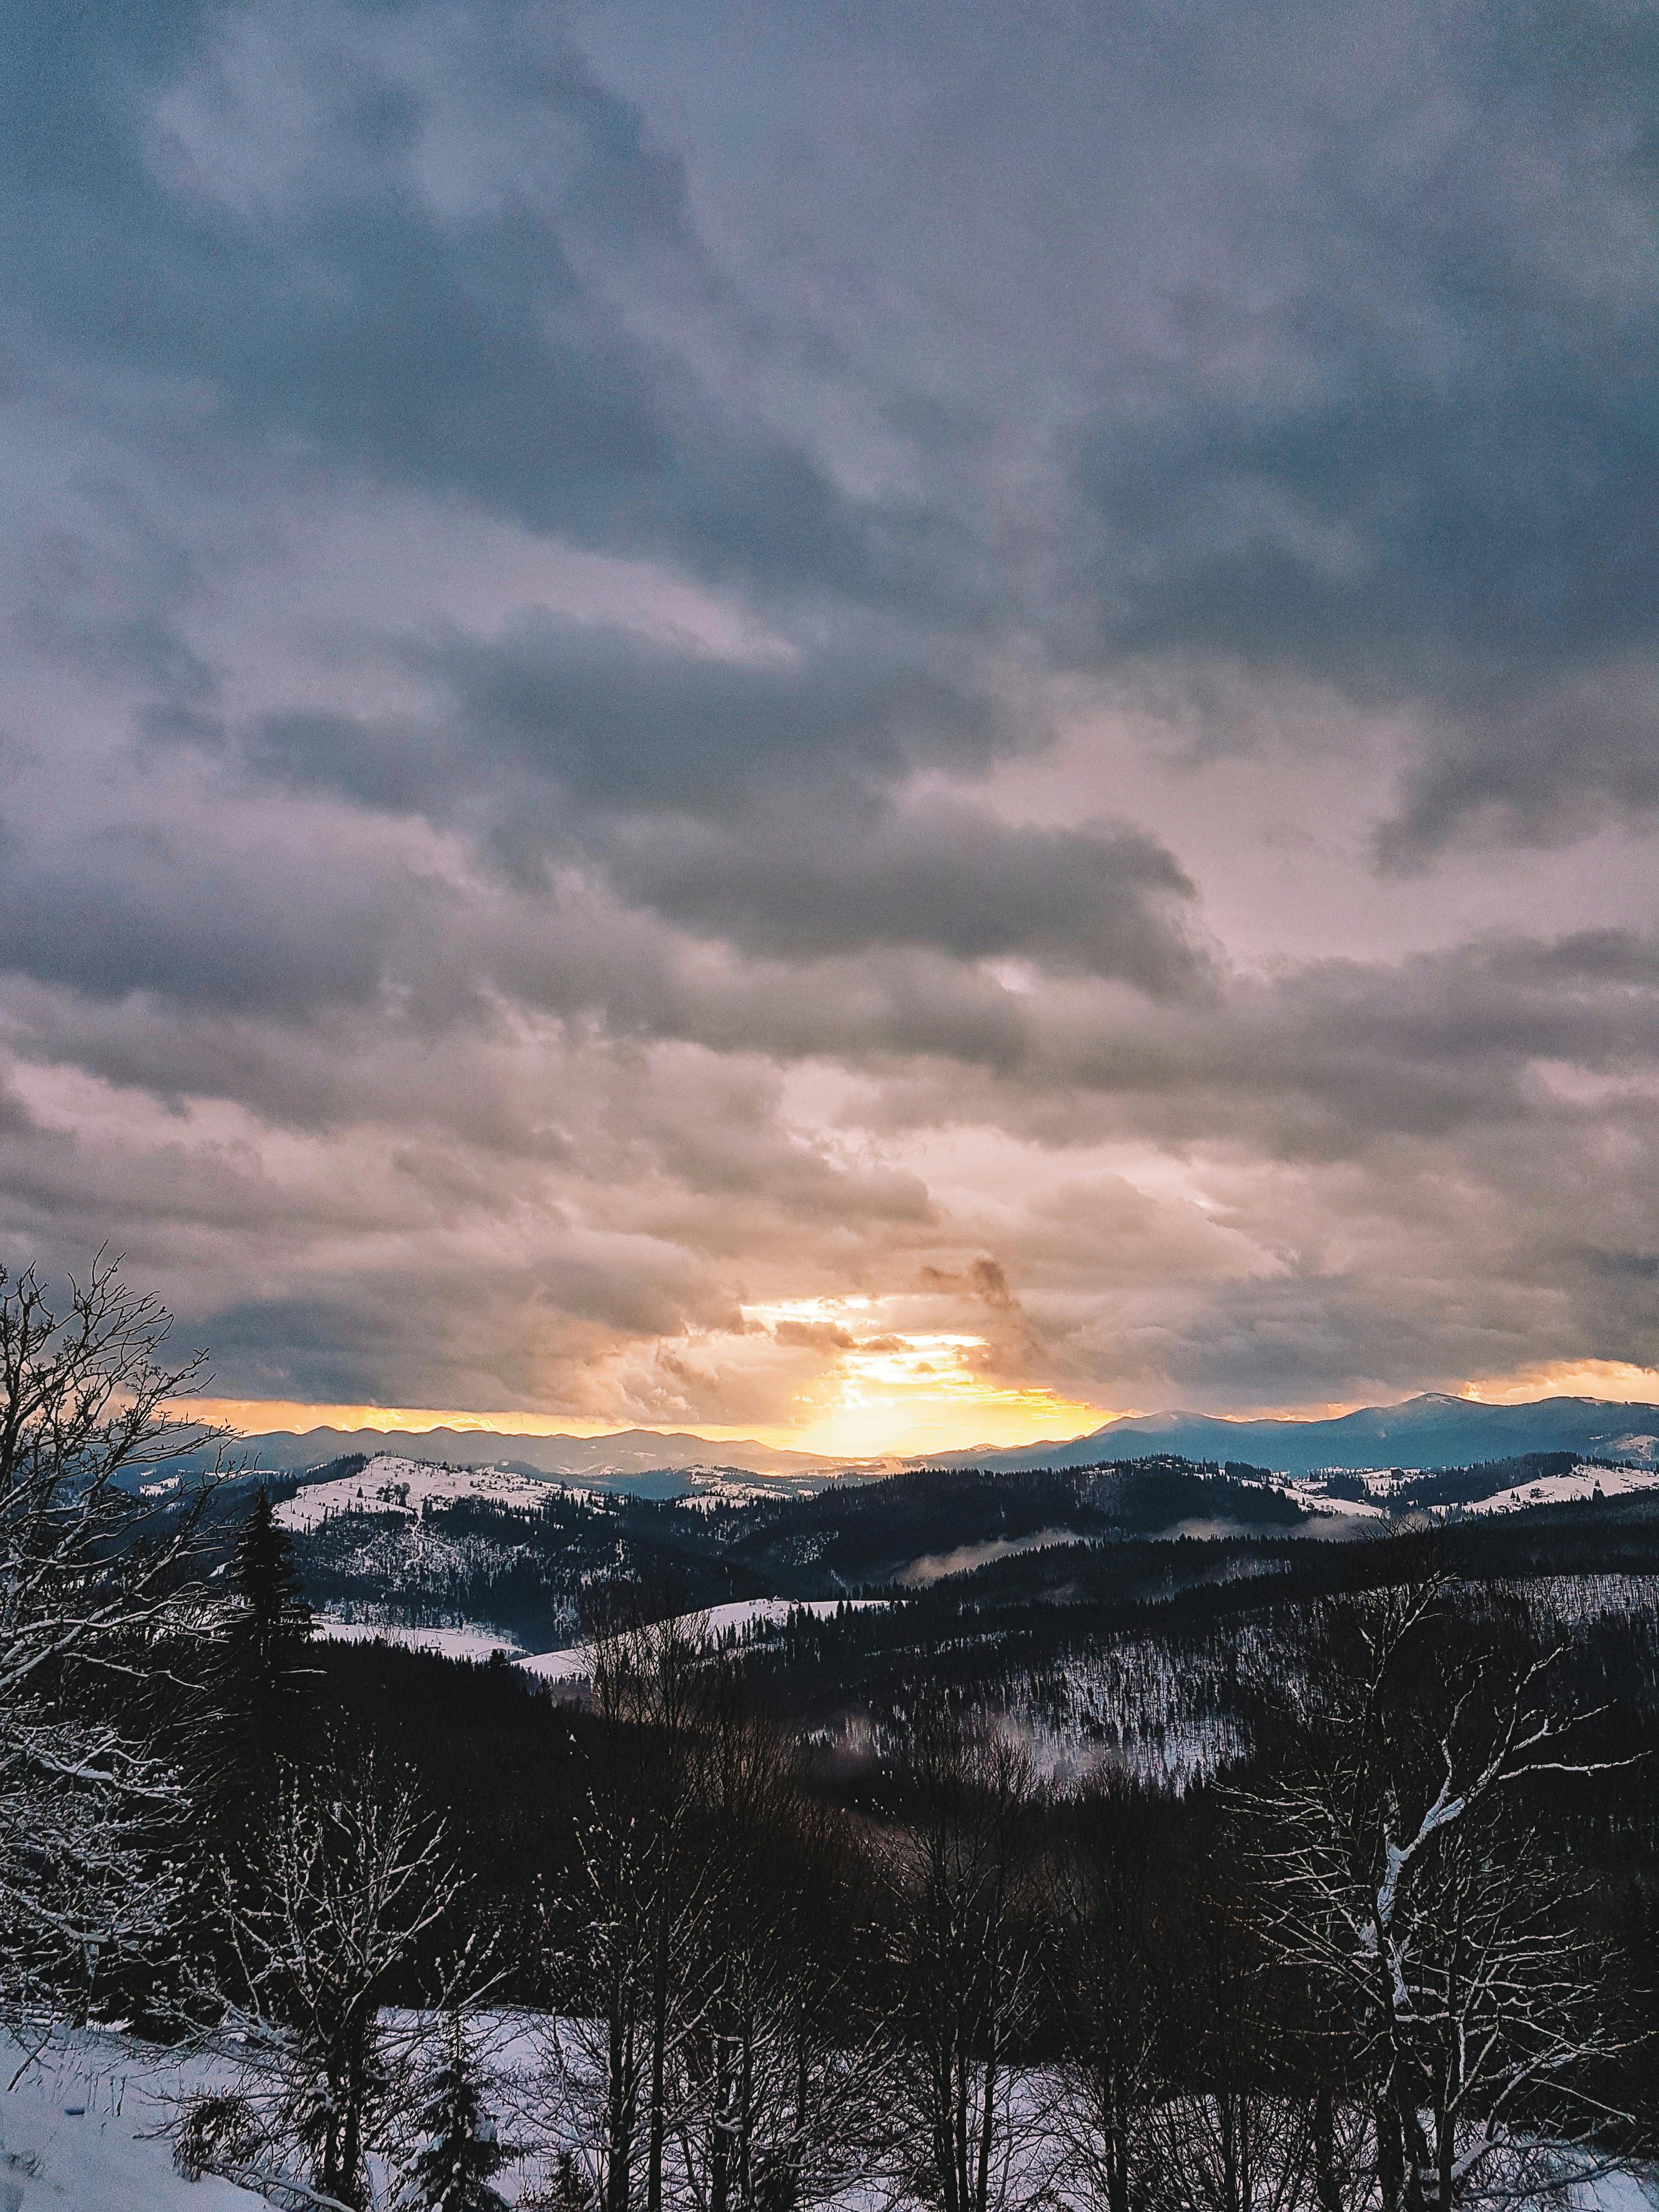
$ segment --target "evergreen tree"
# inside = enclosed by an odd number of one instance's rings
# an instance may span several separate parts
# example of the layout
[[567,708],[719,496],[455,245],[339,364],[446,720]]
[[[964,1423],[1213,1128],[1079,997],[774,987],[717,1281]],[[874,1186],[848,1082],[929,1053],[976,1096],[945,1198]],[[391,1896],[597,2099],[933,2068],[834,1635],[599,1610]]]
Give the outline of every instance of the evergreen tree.
[[482,2110],[476,2069],[467,2046],[459,2014],[450,2016],[446,2056],[433,2081],[422,2122],[428,2144],[416,2161],[410,2187],[401,2202],[407,2212],[508,2212],[505,2201],[489,2183],[508,2159],[491,2122]]
[[240,1605],[230,1630],[231,1641],[240,1644],[255,1664],[274,1675],[285,1656],[310,1636],[313,1622],[290,1538],[276,1519],[269,1492],[263,1486],[258,1490],[239,1538],[230,1577]]
[[210,1717],[204,1743],[204,1774],[211,1819],[222,1829],[246,1827],[276,1787],[279,1763],[302,1759],[313,1729],[315,1673],[305,1664],[313,1624],[291,1540],[276,1519],[269,1492],[261,1486],[240,1533],[228,1577],[234,1601],[227,1608],[209,1670],[207,1684]]

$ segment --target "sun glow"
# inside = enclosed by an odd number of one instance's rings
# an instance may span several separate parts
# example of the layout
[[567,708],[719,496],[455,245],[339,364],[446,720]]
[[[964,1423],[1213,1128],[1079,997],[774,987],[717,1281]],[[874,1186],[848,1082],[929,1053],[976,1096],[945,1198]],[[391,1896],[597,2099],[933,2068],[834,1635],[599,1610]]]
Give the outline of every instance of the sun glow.
[[864,1457],[967,1449],[977,1445],[1009,1446],[1082,1435],[1113,1416],[1097,1407],[1065,1398],[1046,1388],[1003,1382],[985,1372],[992,1352],[988,1338],[972,1332],[892,1327],[890,1301],[856,1297],[788,1301],[744,1307],[744,1320],[769,1330],[779,1341],[822,1345],[831,1363],[819,1383],[804,1396],[801,1424],[791,1437],[797,1448],[825,1455]]
[[690,1416],[672,1420],[641,1413],[640,1398],[620,1389],[614,1414],[603,1416],[228,1399],[204,1399],[179,1411],[246,1434],[315,1430],[427,1432],[446,1429],[504,1437],[561,1435],[592,1437],[625,1429],[696,1435],[714,1445],[738,1439],[832,1459],[867,1460],[1063,1439],[1085,1433],[1113,1417],[1106,1409],[998,1375],[991,1340],[966,1328],[921,1326],[941,1316],[915,1310],[930,1303],[851,1296],[781,1301],[744,1307],[743,1332],[702,1340],[698,1355],[716,1389],[742,1378],[760,1347],[777,1367],[770,1415],[723,1422]]
[[1476,1401],[1492,1404],[1520,1404],[1554,1396],[1577,1396],[1612,1402],[1659,1403],[1659,1370],[1624,1362],[1589,1358],[1547,1363],[1515,1376],[1467,1384],[1458,1395]]

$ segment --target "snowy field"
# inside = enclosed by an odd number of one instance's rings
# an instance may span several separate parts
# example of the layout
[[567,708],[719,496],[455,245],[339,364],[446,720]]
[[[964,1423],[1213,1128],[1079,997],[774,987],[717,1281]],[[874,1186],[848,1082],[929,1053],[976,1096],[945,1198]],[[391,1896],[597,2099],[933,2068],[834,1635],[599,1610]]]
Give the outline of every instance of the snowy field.
[[[137,2044],[118,2033],[94,2029],[67,2033],[9,2088],[23,2055],[0,2041],[0,2207],[15,2199],[19,2212],[255,2212],[273,2203],[294,2209],[307,2195],[273,2180],[269,2197],[211,2177],[192,2183],[178,2175],[173,2163],[169,2124],[191,2096],[229,2086],[233,2069],[226,2061],[178,2054]],[[588,2043],[576,2023],[537,2014],[489,2013],[473,2016],[472,2045],[484,2081],[485,2104],[514,2154],[495,2184],[510,2207],[533,2198],[545,2203],[561,2148],[577,2148],[582,2131],[571,2103]],[[1659,2188],[1653,2176],[1617,2170],[1562,2194],[1556,2212],[1659,2212]],[[911,2202],[897,2186],[871,2191],[867,2179],[833,2199],[830,2212]],[[1053,2097],[1047,2075],[1015,2082],[1018,2104],[1047,2107]],[[374,2160],[374,2212],[392,2212],[392,2180]],[[1080,2202],[1057,2173],[1043,2195],[1058,2209]],[[1040,2145],[1028,2144],[1024,2156],[1051,2166]],[[388,2027],[407,2026],[410,2015],[387,2014]]]
[[182,2065],[168,2053],[149,2052],[114,2034],[85,2032],[67,2037],[26,2071],[15,2087],[6,2089],[23,2056],[0,2038],[0,2207],[6,2203],[6,2182],[21,2189],[21,2212],[255,2212],[269,2200],[218,2179],[186,2183],[173,2169],[171,2143],[162,2136],[179,2097],[212,2085],[212,2067]]
[[500,1653],[513,1660],[522,1656],[522,1646],[512,1638],[474,1623],[427,1626],[339,1619],[321,1614],[315,1619],[313,1633],[322,1640],[349,1644],[384,1643],[410,1650],[432,1652],[450,1659],[483,1662]]

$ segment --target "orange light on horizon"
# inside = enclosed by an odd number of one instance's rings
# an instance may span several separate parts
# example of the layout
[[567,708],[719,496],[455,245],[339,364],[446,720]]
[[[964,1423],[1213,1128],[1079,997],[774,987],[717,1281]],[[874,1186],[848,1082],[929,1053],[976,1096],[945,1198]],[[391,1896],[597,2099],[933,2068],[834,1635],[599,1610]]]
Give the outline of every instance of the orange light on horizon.
[[1062,1396],[1046,1387],[1001,1382],[981,1371],[990,1348],[983,1335],[963,1330],[921,1330],[890,1325],[890,1302],[862,1295],[841,1298],[801,1299],[744,1306],[744,1319],[775,1331],[791,1327],[832,1328],[841,1339],[819,1384],[803,1402],[802,1418],[791,1434],[796,1448],[824,1455],[867,1458],[1024,1445],[1085,1435],[1115,1416],[1109,1409]]
[[571,1435],[589,1437],[610,1433],[631,1424],[617,1420],[596,1420],[576,1416],[547,1416],[514,1411],[481,1413],[468,1410],[402,1407],[301,1401],[203,1398],[180,1403],[172,1409],[184,1418],[228,1426],[240,1432],[305,1432],[319,1428],[420,1432],[442,1428],[498,1435]]
[[[793,1330],[822,1330],[821,1365],[784,1418],[738,1422],[641,1419],[622,1406],[611,1416],[228,1399],[203,1399],[177,1409],[185,1417],[222,1424],[242,1433],[316,1430],[427,1432],[444,1429],[502,1437],[566,1436],[591,1439],[625,1430],[695,1436],[713,1446],[741,1441],[828,1459],[877,1460],[1073,1440],[1134,1410],[1072,1399],[1044,1386],[1002,1380],[985,1371],[991,1352],[987,1338],[965,1329],[893,1327],[894,1300],[857,1296],[790,1300],[744,1307],[750,1328],[787,1347]],[[1455,1395],[1477,1402],[1512,1405],[1555,1395],[1659,1402],[1659,1370],[1608,1360],[1547,1364],[1513,1376],[1455,1385]],[[1373,1398],[1296,1407],[1256,1408],[1222,1419],[1316,1420],[1344,1414]],[[727,1346],[716,1337],[704,1344],[715,1373],[727,1351],[735,1368],[752,1339],[733,1336]]]
[[1620,1361],[1589,1358],[1545,1363],[1507,1378],[1493,1378],[1465,1385],[1455,1394],[1473,1401],[1491,1404],[1521,1404],[1553,1396],[1577,1396],[1612,1402],[1659,1403],[1659,1370]]
[[[428,1433],[442,1429],[501,1437],[568,1436],[589,1439],[629,1430],[663,1435],[692,1435],[712,1443],[748,1442],[818,1457],[856,1459],[907,1456],[987,1445],[1018,1445],[1083,1434],[1115,1416],[1040,1390],[965,1383],[954,1374],[891,1376],[886,1382],[878,1371],[803,1423],[642,1422],[623,1415],[608,1419],[501,1412],[212,1399],[180,1403],[174,1410],[183,1419],[226,1426],[240,1434],[305,1433],[315,1431]],[[931,1364],[939,1354],[919,1347],[915,1359]]]

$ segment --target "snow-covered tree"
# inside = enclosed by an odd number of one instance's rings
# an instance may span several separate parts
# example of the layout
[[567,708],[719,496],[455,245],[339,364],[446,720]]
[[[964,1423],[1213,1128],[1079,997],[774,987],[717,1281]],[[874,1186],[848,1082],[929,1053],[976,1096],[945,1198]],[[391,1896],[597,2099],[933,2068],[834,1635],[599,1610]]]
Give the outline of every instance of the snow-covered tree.
[[[1297,1757],[1277,1789],[1254,1801],[1265,1825],[1261,1865],[1279,1952],[1305,1975],[1344,2031],[1370,2106],[1376,2183],[1384,2212],[1451,2212],[1468,2203],[1513,2196],[1553,2145],[1583,2142],[1606,2117],[1594,2101],[1594,2070],[1618,2045],[1607,2014],[1605,1966],[1573,1929],[1571,1881],[1552,1862],[1524,1808],[1523,1787],[1536,1774],[1589,1771],[1563,1752],[1573,1720],[1549,1710],[1545,1659],[1506,1680],[1479,1664],[1418,1670],[1413,1688],[1401,1684],[1423,1641],[1442,1633],[1448,1584],[1438,1578],[1365,1601],[1352,1616],[1360,1638],[1357,1662],[1326,1711],[1312,1717]],[[1423,1680],[1437,1684],[1437,1711],[1424,1709]]]
[[174,1778],[123,1719],[114,1686],[145,1679],[161,1640],[201,1616],[193,1553],[200,1501],[167,1480],[146,1487],[142,1479],[161,1459],[216,1439],[218,1432],[179,1423],[174,1408],[198,1387],[202,1354],[173,1364],[165,1353],[171,1319],[155,1299],[127,1290],[116,1261],[100,1256],[88,1278],[56,1299],[35,1270],[0,1273],[0,2013],[12,2027],[39,2026],[85,2003],[96,1973],[164,1938],[177,1890],[164,1836],[181,1802]]
[[508,2159],[494,2123],[483,2110],[477,2069],[468,2045],[463,2018],[458,2010],[447,2015],[441,2060],[429,2084],[420,2122],[424,2142],[398,2202],[399,2212],[507,2212],[505,2200],[490,2184]]
[[227,2023],[242,2032],[250,2066],[246,2094],[264,2117],[272,2145],[302,2151],[315,2189],[353,2208],[367,2203],[367,2158],[383,2125],[394,2117],[400,2083],[380,2015],[421,1942],[453,1903],[460,1884],[443,1856],[441,1827],[424,1818],[408,1784],[371,1760],[332,1781],[320,1772],[290,1778],[274,1800],[252,1868],[226,1865],[222,1910],[235,1959],[237,1985]]

